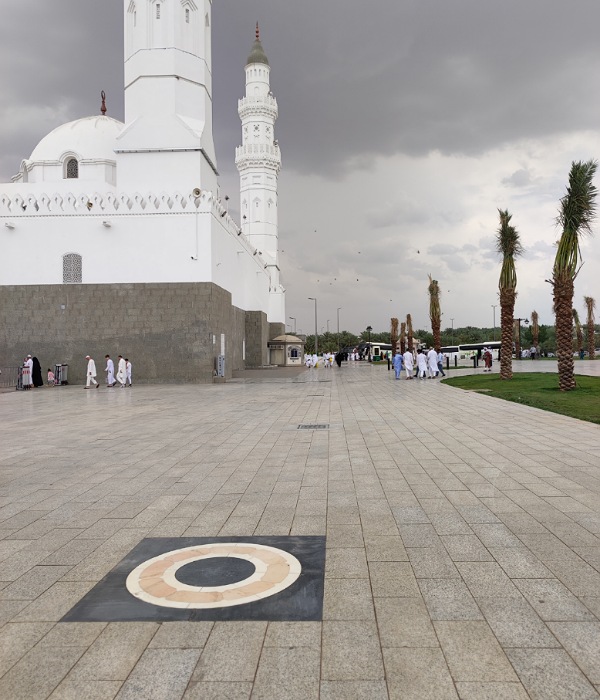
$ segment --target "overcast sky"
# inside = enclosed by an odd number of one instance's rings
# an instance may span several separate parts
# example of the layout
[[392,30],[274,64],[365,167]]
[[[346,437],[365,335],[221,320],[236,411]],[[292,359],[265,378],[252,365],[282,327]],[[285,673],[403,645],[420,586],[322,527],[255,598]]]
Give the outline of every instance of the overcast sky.
[[[282,151],[283,165],[280,181],[280,259],[287,296],[287,315],[296,317],[297,331],[314,332],[314,305],[307,297],[318,297],[319,327],[336,331],[338,306],[341,328],[359,332],[367,326],[388,331],[390,317],[412,314],[415,328],[428,328],[427,273],[440,281],[445,326],[492,325],[500,265],[494,246],[498,207],[510,209],[527,252],[517,264],[519,294],[515,314],[524,318],[537,309],[541,323],[553,323],[550,277],[558,232],[554,221],[572,160],[600,158],[600,0],[501,0],[374,0],[368,4],[357,0],[213,0],[214,132],[222,190],[238,208],[239,184],[233,149],[242,142],[236,101],[244,92],[244,65],[253,41],[255,21],[260,21],[263,46],[271,64],[271,86],[280,106],[276,132]],[[42,137],[59,124],[100,111],[100,89],[107,91],[109,114],[123,120],[123,0],[0,0],[4,12],[0,35],[0,62],[3,66],[0,108],[0,179],[9,180]],[[583,294],[600,299],[600,236],[584,241],[584,265],[577,280],[575,304],[583,316]]]

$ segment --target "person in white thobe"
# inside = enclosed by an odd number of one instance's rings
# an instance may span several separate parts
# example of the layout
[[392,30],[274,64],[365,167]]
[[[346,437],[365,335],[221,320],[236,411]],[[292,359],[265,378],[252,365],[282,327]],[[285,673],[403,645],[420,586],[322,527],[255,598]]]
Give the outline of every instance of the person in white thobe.
[[86,389],[90,389],[90,384],[94,384],[99,389],[99,385],[96,379],[97,372],[95,362],[89,355],[85,357],[88,360],[86,374],[87,376]]
[[132,363],[127,359],[129,358],[125,358],[126,368],[126,385],[132,386]]
[[120,354],[118,357],[117,375],[116,376],[117,381],[121,386],[121,388],[125,388],[126,376],[126,363],[124,358]]
[[33,384],[32,375],[33,367],[33,363],[32,356],[28,355],[24,360],[23,364],[22,377],[22,385],[24,389],[29,389]]
[[417,359],[418,375],[420,379],[425,379],[427,375],[427,358],[423,352],[419,350],[417,354]]
[[437,359],[437,353],[433,347],[427,352],[428,376],[431,378],[435,378],[438,372]]
[[412,372],[414,367],[413,356],[412,352],[407,349],[403,355],[404,361],[404,366],[406,374],[406,379],[412,379]]
[[105,356],[106,362],[105,372],[107,376],[106,382],[108,387],[112,387],[115,383],[114,368],[114,363],[108,354]]

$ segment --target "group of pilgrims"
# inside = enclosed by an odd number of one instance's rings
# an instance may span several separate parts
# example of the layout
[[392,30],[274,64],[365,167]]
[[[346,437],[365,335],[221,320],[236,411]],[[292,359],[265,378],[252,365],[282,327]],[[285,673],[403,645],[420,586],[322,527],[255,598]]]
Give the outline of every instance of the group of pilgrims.
[[311,354],[306,354],[305,359],[305,366],[309,369],[321,367],[328,369],[332,368],[334,361],[340,368],[344,355],[342,352],[335,353],[325,352],[320,356],[315,353]]
[[443,368],[445,357],[444,353],[433,348],[428,351],[420,349],[417,350],[416,354],[407,349],[404,354],[398,353],[393,357],[393,363],[396,380],[401,378],[403,367],[406,375],[405,380],[413,380],[413,371],[416,365],[416,372],[414,376],[420,379],[435,378],[440,375],[445,376]]

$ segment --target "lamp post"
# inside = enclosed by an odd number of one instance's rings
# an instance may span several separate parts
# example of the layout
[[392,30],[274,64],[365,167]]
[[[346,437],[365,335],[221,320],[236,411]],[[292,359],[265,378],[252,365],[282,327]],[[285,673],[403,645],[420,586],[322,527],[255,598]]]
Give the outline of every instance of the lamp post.
[[516,348],[515,347],[516,353],[516,359],[522,359],[521,338],[521,321],[524,321],[525,326],[529,326],[529,318],[515,318],[514,321],[518,322],[518,328]]
[[294,328],[293,332],[295,336],[296,334],[296,318],[290,316],[289,319],[294,321]]
[[368,362],[372,362],[371,355],[371,334],[372,328],[369,324],[366,329],[368,333]]
[[451,325],[452,323],[451,329],[452,327],[451,334],[451,345],[454,346],[454,318],[451,318]]
[[315,322],[315,354],[318,355],[318,333],[317,310],[317,298],[314,298],[310,297],[307,299],[315,301],[314,302]]
[[327,323],[327,333],[329,333],[329,325],[330,321],[328,318]]
[[493,309],[493,338],[494,342],[496,340],[495,336],[496,330],[495,311],[495,310],[497,307],[497,305],[491,305]]
[[340,340],[340,317],[339,313],[342,307],[338,307],[337,310],[337,326],[338,346],[338,351],[342,350],[341,349]]

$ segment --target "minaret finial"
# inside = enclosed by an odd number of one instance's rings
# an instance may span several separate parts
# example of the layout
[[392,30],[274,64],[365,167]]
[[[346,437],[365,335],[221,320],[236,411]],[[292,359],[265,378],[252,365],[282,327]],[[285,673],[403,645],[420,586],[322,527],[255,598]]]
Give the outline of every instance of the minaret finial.
[[257,42],[258,41],[260,41],[260,33],[259,24],[257,20],[256,25],[256,30],[255,34]]
[[107,111],[106,102],[106,95],[104,90],[102,90],[101,93],[101,97],[102,101],[101,106],[101,112],[103,116],[105,116]]

